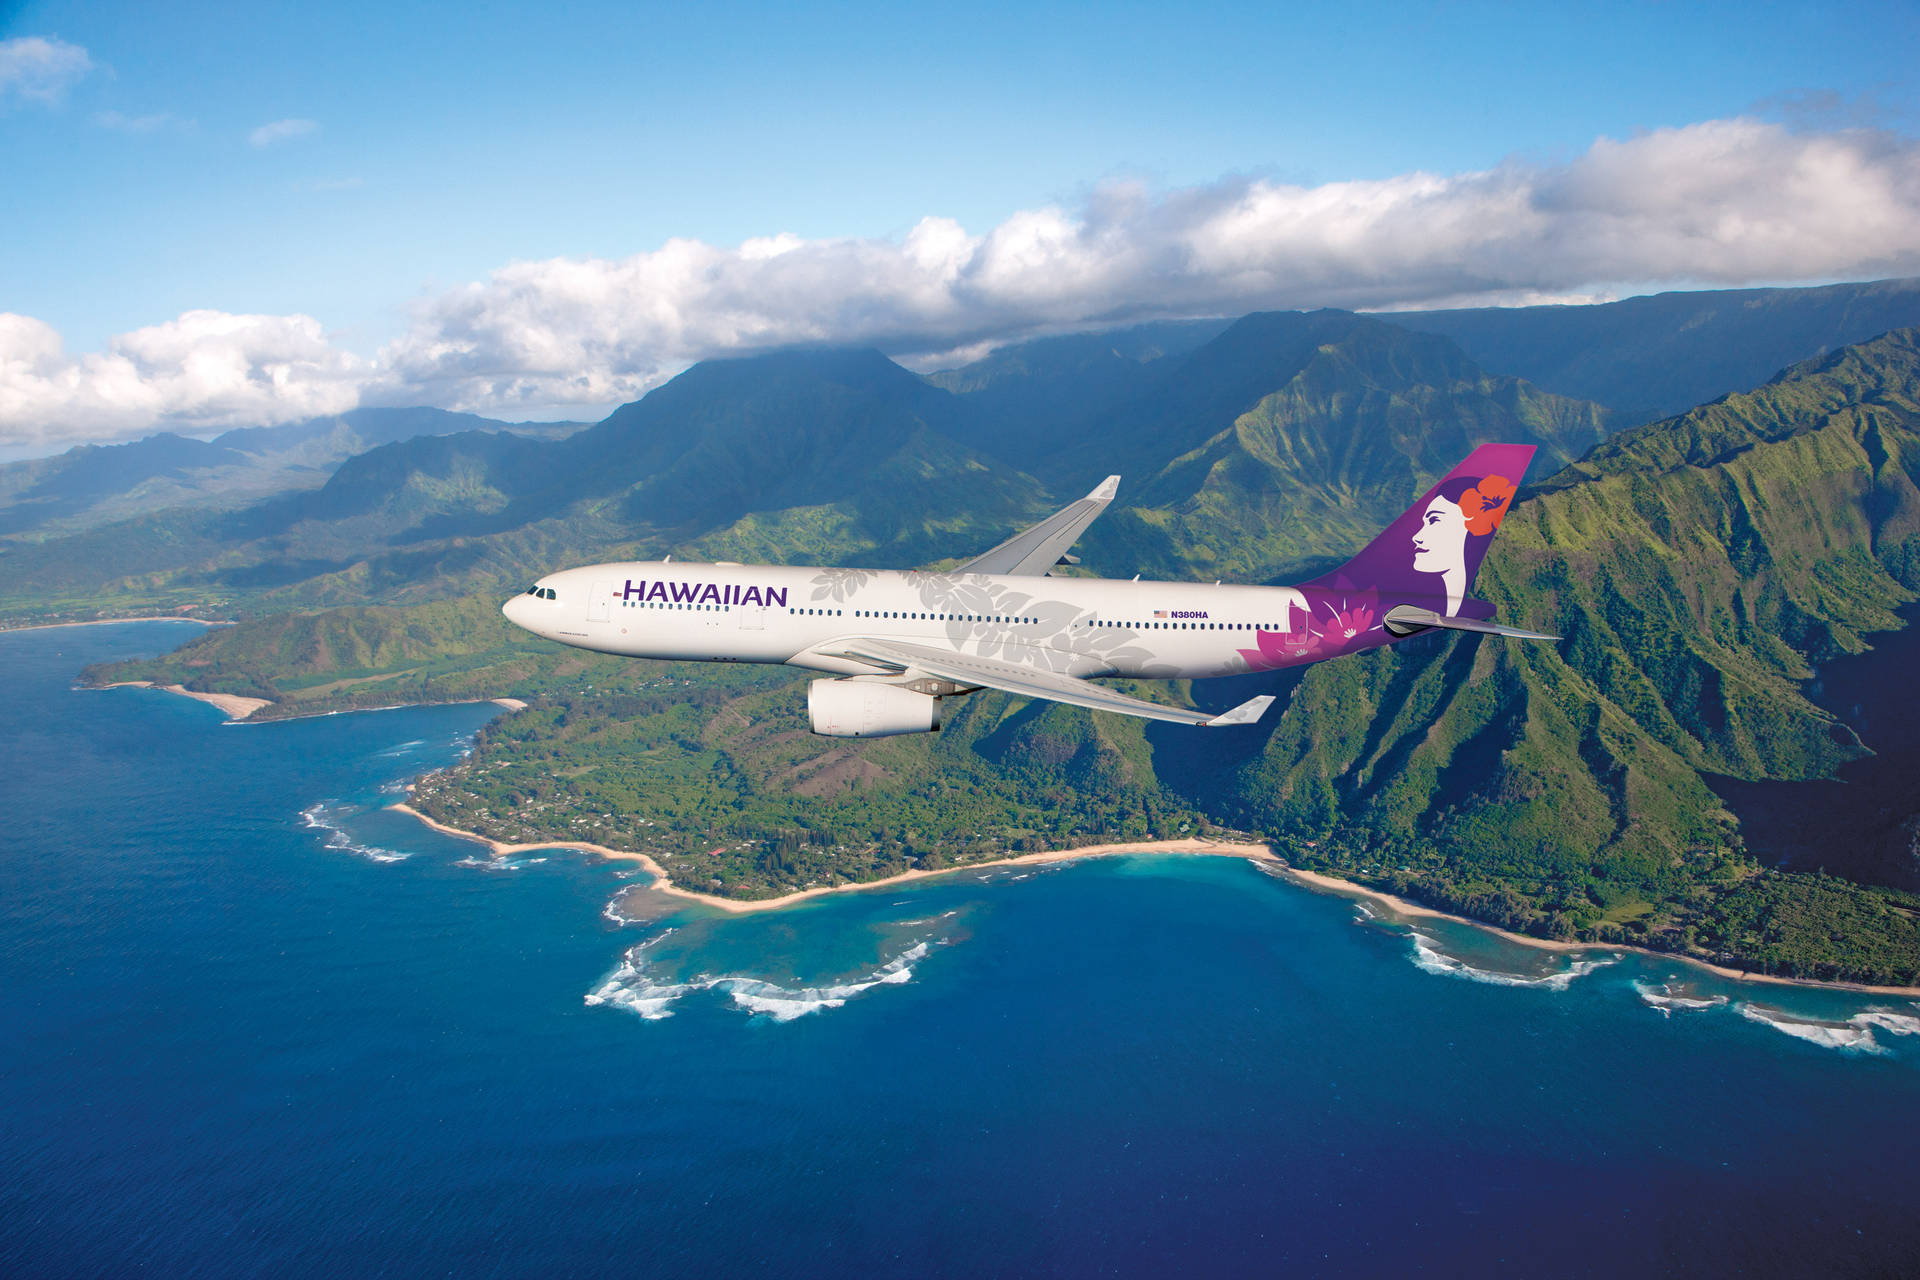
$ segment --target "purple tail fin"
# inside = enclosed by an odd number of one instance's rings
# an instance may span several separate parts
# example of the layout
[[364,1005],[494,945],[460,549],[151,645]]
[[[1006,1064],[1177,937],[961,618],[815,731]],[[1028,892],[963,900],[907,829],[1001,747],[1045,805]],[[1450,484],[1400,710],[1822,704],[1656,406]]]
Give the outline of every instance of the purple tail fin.
[[1494,533],[1506,515],[1535,450],[1532,445],[1488,444],[1478,448],[1343,567],[1305,586],[1345,592],[1372,590],[1384,608],[1388,601],[1421,604],[1447,616],[1459,616]]

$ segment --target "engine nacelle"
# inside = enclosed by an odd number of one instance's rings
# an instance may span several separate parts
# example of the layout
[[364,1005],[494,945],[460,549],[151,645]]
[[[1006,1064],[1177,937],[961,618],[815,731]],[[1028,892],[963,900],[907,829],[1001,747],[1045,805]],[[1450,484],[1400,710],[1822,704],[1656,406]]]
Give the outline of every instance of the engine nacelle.
[[942,704],[939,699],[898,685],[859,680],[819,679],[809,683],[808,708],[812,732],[825,736],[870,737],[936,731],[941,726]]

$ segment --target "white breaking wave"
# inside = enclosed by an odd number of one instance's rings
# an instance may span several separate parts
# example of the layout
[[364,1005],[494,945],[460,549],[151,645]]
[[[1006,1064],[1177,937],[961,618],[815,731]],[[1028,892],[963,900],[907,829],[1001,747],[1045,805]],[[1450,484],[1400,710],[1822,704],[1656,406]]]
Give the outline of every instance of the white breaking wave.
[[672,1016],[670,1005],[686,992],[697,989],[698,984],[656,984],[645,979],[640,968],[631,958],[627,959],[595,989],[587,994],[584,1001],[588,1006],[609,1005],[627,1010],[647,1020],[658,1020]]
[[1883,1054],[1888,1051],[1873,1037],[1872,1023],[1863,1021],[1880,1015],[1868,1013],[1855,1015],[1843,1023],[1798,1018],[1779,1010],[1742,1002],[1732,1006],[1741,1016],[1787,1034],[1821,1046],[1849,1052]]
[[324,801],[302,811],[300,816],[307,828],[328,831],[325,848],[353,853],[379,863],[392,863],[407,860],[411,854],[364,843],[357,840],[338,823],[327,818],[328,808]]
[[930,944],[921,941],[862,980],[833,986],[789,989],[754,979],[722,978],[715,982],[729,991],[736,1004],[752,1013],[764,1014],[782,1023],[824,1008],[840,1008],[849,999],[877,986],[905,984],[912,978],[911,964],[929,954]]
[[1413,962],[1425,972],[1495,985],[1540,988],[1563,992],[1575,980],[1595,970],[1620,961],[1621,955],[1610,954],[1595,958],[1576,958],[1564,971],[1536,977],[1475,968],[1456,958],[1439,951],[1431,938],[1415,930],[1410,932],[1414,945]]
[[619,909],[620,898],[625,894],[617,894],[603,907],[602,916],[615,925],[621,927],[644,924],[649,921],[644,918],[635,918],[624,915]]
[[470,856],[456,861],[453,865],[486,870],[492,872],[514,872],[539,862],[544,862],[545,858],[529,860],[500,857],[480,857]]
[[1910,1014],[1897,1013],[1890,1010],[1870,1009],[1854,1016],[1849,1021],[1857,1025],[1876,1027],[1898,1036],[1920,1035],[1920,1017]]
[[1721,994],[1709,998],[1687,997],[1673,994],[1670,985],[1662,984],[1657,987],[1635,978],[1631,984],[1646,1004],[1656,1009],[1665,1017],[1670,1017],[1674,1010],[1697,1010],[1721,1006],[1728,1003],[1728,998]]
[[628,1010],[649,1021],[672,1017],[671,1005],[687,992],[718,989],[728,991],[736,1005],[750,1014],[766,1016],[777,1022],[786,1022],[820,1010],[842,1007],[848,1000],[879,986],[904,984],[912,979],[912,964],[929,954],[932,943],[921,941],[863,978],[831,986],[791,988],[745,975],[703,975],[684,982],[662,982],[647,973],[644,953],[671,933],[671,929],[629,950],[618,967],[583,999],[588,1006],[608,1005]]

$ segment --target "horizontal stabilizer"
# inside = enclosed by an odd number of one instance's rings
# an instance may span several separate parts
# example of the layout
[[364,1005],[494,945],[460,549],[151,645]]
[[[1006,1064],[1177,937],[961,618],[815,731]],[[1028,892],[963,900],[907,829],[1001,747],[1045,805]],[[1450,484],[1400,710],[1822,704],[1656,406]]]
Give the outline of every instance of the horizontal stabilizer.
[[1536,640],[1560,640],[1560,636],[1532,632],[1487,621],[1442,615],[1430,609],[1404,604],[1392,607],[1382,620],[1388,632],[1403,637],[1424,628],[1438,628],[1504,636],[1510,638]]
[[1253,698],[1220,715],[1203,722],[1206,727],[1225,727],[1247,725],[1257,723],[1275,699],[1273,695],[1262,695]]

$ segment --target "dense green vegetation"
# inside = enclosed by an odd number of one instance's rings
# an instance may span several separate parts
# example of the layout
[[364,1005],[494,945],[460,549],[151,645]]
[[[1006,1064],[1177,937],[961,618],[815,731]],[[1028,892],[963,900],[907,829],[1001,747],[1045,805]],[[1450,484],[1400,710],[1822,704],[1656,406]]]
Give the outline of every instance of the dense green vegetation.
[[440,821],[513,843],[560,836],[652,853],[686,886],[751,897],[1034,851],[1122,839],[1172,838],[1214,830],[1210,823],[1159,785],[1140,722],[982,694],[968,699],[940,734],[856,742],[818,738],[807,731],[799,682],[790,671],[717,682],[647,662],[655,677],[626,692],[542,703],[489,725],[470,761],[419,782],[412,803]]
[[1566,637],[1555,646],[1428,640],[1308,670],[1260,756],[1244,765],[1212,805],[1238,821],[1290,835],[1314,862],[1522,929],[1560,937],[1628,938],[1777,969],[1911,982],[1920,977],[1920,931],[1913,896],[1802,876],[1762,875],[1707,778],[1817,778],[1866,749],[1846,727],[1808,700],[1803,684],[1817,664],[1863,650],[1868,633],[1901,625],[1894,611],[1920,593],[1920,341],[1910,329],[1799,367],[1766,387],[1618,437],[1540,487],[1506,522],[1477,588],[1510,620]]
[[[130,559],[102,541],[48,543],[35,565],[78,591],[91,561],[114,563],[129,591],[239,590],[258,616],[159,659],[92,673],[272,697],[276,713],[511,695],[533,705],[493,724],[470,762],[420,784],[423,810],[508,842],[556,836],[645,849],[676,860],[683,882],[745,896],[1037,848],[1219,828],[1266,834],[1292,859],[1541,936],[1641,943],[1782,973],[1920,981],[1920,899],[1900,891],[1764,869],[1709,779],[1815,779],[1871,748],[1806,697],[1815,667],[1862,651],[1920,591],[1920,344],[1909,330],[1808,362],[1759,388],[1587,447],[1611,421],[1603,410],[1482,373],[1442,341],[1337,313],[1246,320],[1197,345],[1190,329],[1107,361],[1072,343],[1059,379],[1024,364],[937,389],[860,352],[705,365],[592,430],[553,446],[492,436],[373,451],[318,491],[204,525],[149,521],[150,544]],[[1052,394],[1118,367],[1164,366],[1112,442],[1156,461],[1085,543],[1092,568],[1180,577],[1268,577],[1346,554],[1476,442],[1521,438],[1572,464],[1537,482],[1508,518],[1477,587],[1506,620],[1565,636],[1552,646],[1435,637],[1298,671],[1140,693],[1226,705],[1266,689],[1285,704],[1258,732],[1205,734],[982,694],[963,701],[941,735],[847,744],[804,732],[802,682],[794,673],[617,661],[547,646],[504,625],[496,603],[522,566],[671,549],[696,557],[909,565],[978,549],[1064,495],[963,444],[965,397],[1032,383]],[[293,604],[392,599],[293,612]],[[287,568],[297,546],[321,569]]]
[[[1340,312],[1305,316],[1253,316],[1240,321],[1201,353],[1213,362],[1232,350],[1237,362],[1270,369],[1278,388],[1247,399],[1245,408],[1220,415],[1222,428],[1190,444],[1176,434],[1142,483],[1123,505],[1090,529],[1079,550],[1088,564],[1111,576],[1216,577],[1238,581],[1296,581],[1321,564],[1339,561],[1363,544],[1432,482],[1486,440],[1536,444],[1535,476],[1552,473],[1603,438],[1612,416],[1595,404],[1548,395],[1518,380],[1487,375],[1447,341]],[[1183,405],[1157,408],[1186,421]],[[1272,366],[1252,353],[1278,352]]]

